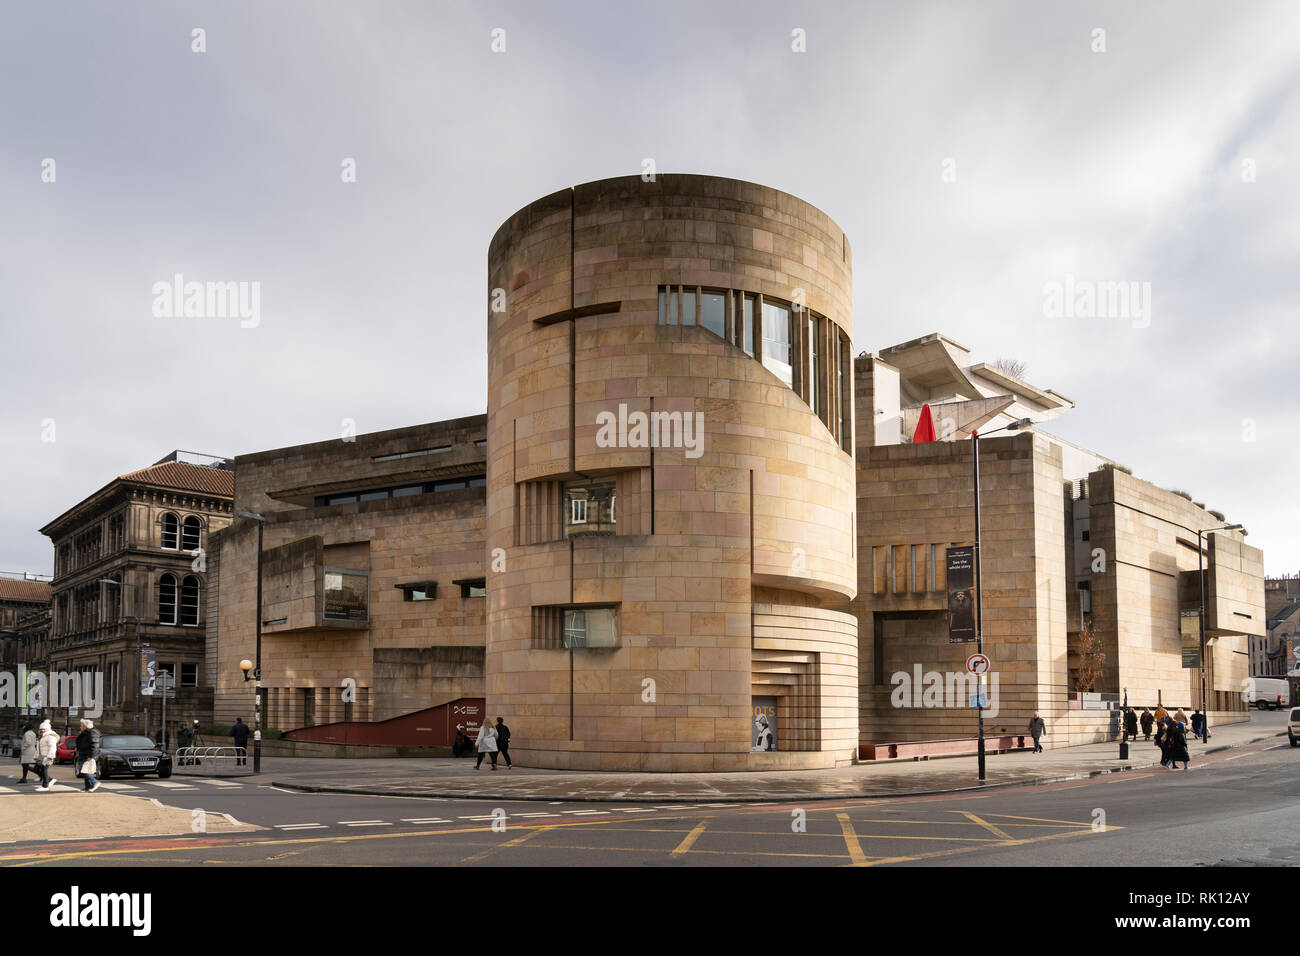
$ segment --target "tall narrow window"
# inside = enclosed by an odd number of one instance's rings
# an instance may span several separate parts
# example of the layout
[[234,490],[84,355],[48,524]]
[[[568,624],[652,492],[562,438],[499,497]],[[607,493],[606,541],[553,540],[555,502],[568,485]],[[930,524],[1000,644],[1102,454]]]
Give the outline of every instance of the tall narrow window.
[[167,513],[162,516],[162,525],[161,548],[171,550],[177,550],[179,542],[179,524],[176,514]]
[[170,574],[165,574],[160,578],[159,593],[159,623],[173,625],[177,623],[177,585],[176,578]]
[[194,551],[199,550],[201,538],[201,522],[196,516],[189,516],[184,519],[182,534],[182,549],[186,551]]
[[696,295],[694,291],[683,291],[682,295],[681,316],[681,324],[685,326],[692,326],[696,325]]
[[185,626],[197,626],[199,622],[199,599],[200,587],[197,577],[190,575],[183,579],[181,589],[181,624]]
[[788,307],[765,301],[762,307],[763,341],[762,339],[763,364],[788,386],[793,386],[793,369],[791,363],[791,342],[790,311]]
[[726,298],[723,293],[706,292],[702,294],[700,325],[722,338],[726,338]]
[[815,415],[820,415],[821,409],[819,402],[820,395],[819,391],[820,359],[818,337],[819,327],[819,320],[809,313],[808,322],[808,354],[809,358],[808,381],[809,406]]
[[754,300],[752,296],[743,295],[741,344],[742,350],[751,357],[754,355]]
[[840,408],[839,412],[840,426],[840,442],[843,450],[851,452],[853,439],[852,430],[851,408],[853,399],[852,390],[851,351],[848,340],[842,336],[838,337],[840,348],[839,369]]
[[571,511],[570,522],[574,524],[585,524],[587,521],[588,501],[584,498],[575,498],[570,501],[571,507]]

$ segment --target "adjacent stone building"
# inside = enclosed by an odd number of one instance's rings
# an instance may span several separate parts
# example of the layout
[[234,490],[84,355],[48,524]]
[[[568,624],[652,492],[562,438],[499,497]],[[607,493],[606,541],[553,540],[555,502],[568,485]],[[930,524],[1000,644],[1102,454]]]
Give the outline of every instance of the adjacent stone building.
[[235,460],[234,524],[214,537],[209,558],[210,587],[205,607],[216,638],[208,642],[205,665],[215,691],[214,722],[231,725],[238,716],[253,724],[253,684],[245,682],[238,663],[255,659],[258,520],[240,516],[249,513],[264,518],[262,645],[264,726],[282,731],[342,721],[378,722],[462,698],[481,698],[484,690],[485,576],[485,417],[478,416],[239,456]]
[[[52,541],[55,556],[50,625],[44,665],[48,671],[82,674],[82,680],[102,680],[104,699],[100,722],[109,729],[148,732],[158,729],[162,714],[162,696],[141,694],[142,661],[152,657],[157,671],[172,674],[176,697],[168,702],[168,725],[191,719],[207,720],[211,712],[211,679],[204,669],[206,621],[202,611],[206,581],[205,559],[210,537],[229,523],[235,476],[221,459],[175,451],[149,467],[119,476],[39,530]],[[67,709],[50,709],[48,716],[67,718]]]

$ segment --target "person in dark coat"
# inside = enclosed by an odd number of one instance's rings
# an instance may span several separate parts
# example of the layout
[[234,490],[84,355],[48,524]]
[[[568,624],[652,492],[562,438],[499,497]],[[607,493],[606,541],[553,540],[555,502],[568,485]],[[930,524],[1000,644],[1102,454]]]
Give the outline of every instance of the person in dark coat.
[[82,719],[80,723],[81,730],[76,740],[76,755],[77,775],[84,779],[86,792],[93,792],[99,789],[100,785],[94,774],[86,771],[91,759],[97,762],[100,755],[100,732],[94,728],[92,720]]
[[1154,719],[1148,708],[1144,708],[1140,718],[1141,729],[1144,735],[1144,739],[1149,740],[1151,736]]
[[1202,737],[1205,729],[1205,717],[1200,711],[1198,707],[1191,717],[1191,725],[1193,736]]
[[512,769],[512,763],[509,754],[509,744],[511,732],[507,725],[505,725],[502,717],[498,717],[496,725],[498,749],[501,755],[505,760],[507,769]]
[[1184,725],[1179,722],[1170,727],[1166,737],[1168,744],[1167,752],[1169,757],[1169,769],[1176,770],[1176,763],[1181,761],[1183,765],[1183,770],[1187,770],[1190,757],[1187,744]]
[[243,718],[239,717],[236,723],[232,728],[231,736],[235,747],[240,749],[237,753],[237,766],[244,766],[247,762],[247,744],[250,732],[248,726],[243,722]]
[[1124,728],[1126,736],[1130,739],[1135,739],[1137,735],[1137,729],[1138,725],[1137,716],[1134,710],[1131,707],[1126,709],[1124,716]]
[[1166,721],[1161,721],[1156,726],[1155,739],[1155,745],[1161,750],[1161,766],[1167,767],[1169,759],[1168,754],[1168,744],[1166,738],[1168,730],[1167,718]]
[[1043,751],[1040,740],[1041,736],[1045,733],[1045,723],[1039,714],[1035,712],[1028,725],[1028,729],[1034,741],[1034,747],[1033,752],[1038,753]]

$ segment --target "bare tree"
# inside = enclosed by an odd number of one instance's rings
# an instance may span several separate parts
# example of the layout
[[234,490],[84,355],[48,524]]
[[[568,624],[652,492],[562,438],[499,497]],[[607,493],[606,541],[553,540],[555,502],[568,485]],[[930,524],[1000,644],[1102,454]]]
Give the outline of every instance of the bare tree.
[[1027,370],[1027,364],[1021,360],[1003,357],[998,359],[993,363],[992,367],[1006,375],[1023,380]]
[[1076,691],[1080,693],[1092,692],[1096,681],[1100,678],[1106,657],[1100,637],[1095,633],[1091,615],[1084,618],[1077,643],[1078,663],[1076,678]]

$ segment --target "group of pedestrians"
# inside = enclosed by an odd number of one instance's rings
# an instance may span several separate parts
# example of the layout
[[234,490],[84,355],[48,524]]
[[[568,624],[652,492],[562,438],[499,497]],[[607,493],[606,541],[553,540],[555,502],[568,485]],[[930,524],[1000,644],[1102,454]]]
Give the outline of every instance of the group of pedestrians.
[[485,756],[490,757],[491,769],[496,771],[498,751],[504,758],[508,770],[513,768],[509,753],[510,730],[502,718],[497,717],[495,726],[485,722],[480,728],[476,740],[476,747],[478,752],[475,769],[479,769]]
[[1182,763],[1182,769],[1187,770],[1190,758],[1188,747],[1188,729],[1189,723],[1192,737],[1208,736],[1205,716],[1197,707],[1190,718],[1181,707],[1171,713],[1160,704],[1153,713],[1145,707],[1139,717],[1131,707],[1123,714],[1126,736],[1136,739],[1139,725],[1145,741],[1152,740],[1154,731],[1154,743],[1162,752],[1161,766],[1176,771],[1178,763]]
[[[19,784],[27,784],[29,775],[35,775],[40,782],[36,792],[51,792],[57,785],[50,774],[50,769],[57,760],[59,736],[53,729],[49,720],[40,722],[38,730],[34,730],[29,722],[23,725],[17,754],[23,771]],[[94,792],[101,787],[96,777],[98,770],[97,762],[100,756],[100,734],[90,719],[81,719],[80,724],[81,729],[76,741],[76,753],[74,759],[77,776],[84,780],[84,792]]]

